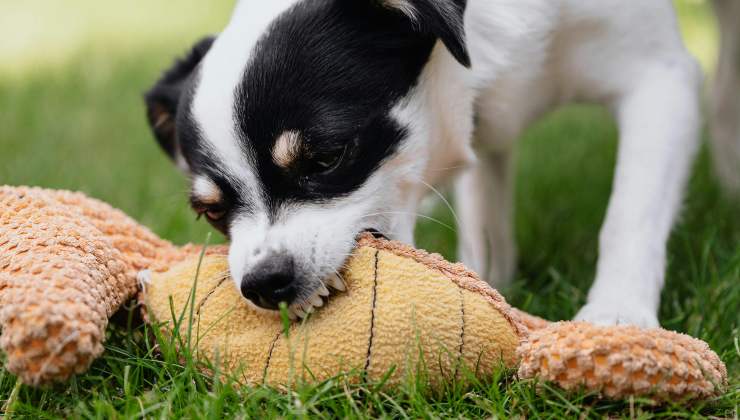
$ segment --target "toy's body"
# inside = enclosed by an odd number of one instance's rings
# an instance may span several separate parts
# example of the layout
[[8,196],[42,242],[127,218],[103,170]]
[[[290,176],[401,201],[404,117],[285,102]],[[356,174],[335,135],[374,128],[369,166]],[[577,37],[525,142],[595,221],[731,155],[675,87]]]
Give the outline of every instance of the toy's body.
[[[432,383],[463,377],[465,368],[471,373],[488,377],[503,366],[514,368],[517,364],[516,349],[525,330],[501,296],[463,267],[395,243],[364,237],[343,273],[348,290],[331,298],[326,308],[314,314],[305,322],[292,324],[286,336],[280,317],[251,309],[228,277],[228,267],[225,258],[205,258],[195,283],[198,259],[178,265],[170,272],[154,276],[145,289],[145,299],[148,315],[164,324],[170,330],[183,313],[187,325],[190,302],[195,302],[193,324],[197,326],[190,340],[197,341],[201,356],[220,361],[224,370],[238,373],[245,382],[284,385],[299,379],[322,380],[336,376],[340,372],[365,372],[369,380],[381,380],[394,367],[387,383],[395,384],[425,368]],[[193,286],[196,293],[191,301]]]
[[[178,248],[162,240],[114,208],[80,194],[27,188],[0,187],[0,345],[7,355],[7,368],[32,386],[63,380],[86,369],[100,353],[109,316],[137,291],[137,272],[146,269],[155,273],[145,293],[150,316],[161,322],[164,329],[172,328],[171,301],[176,313],[182,313],[196,284],[193,310],[198,354],[221,362],[226,371],[243,374],[243,382],[283,384],[295,379],[320,379],[358,368],[377,380],[395,366],[389,383],[397,383],[420,366],[420,354],[432,383],[459,378],[460,367],[484,377],[500,366],[515,366],[521,357],[520,377],[540,377],[569,389],[584,386],[610,397],[650,394],[665,398],[704,398],[721,393],[727,379],[725,367],[705,343],[680,334],[627,327],[598,327],[576,323],[551,324],[510,308],[500,296],[464,267],[394,242],[363,237],[345,272],[350,287],[346,294],[333,297],[325,308],[300,325],[292,325],[286,338],[279,320],[255,314],[234,289],[222,258],[208,257],[195,283],[200,248],[192,246]],[[213,248],[206,255],[223,254],[223,249]]]

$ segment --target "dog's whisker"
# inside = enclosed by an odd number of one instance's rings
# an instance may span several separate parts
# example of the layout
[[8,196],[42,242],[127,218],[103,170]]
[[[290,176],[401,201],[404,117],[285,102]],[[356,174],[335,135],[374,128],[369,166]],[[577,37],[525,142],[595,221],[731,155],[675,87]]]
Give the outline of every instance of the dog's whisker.
[[441,192],[433,186],[422,179],[418,179],[419,182],[423,184],[435,193],[442,201],[450,211],[454,218],[457,225],[458,226],[462,225],[461,224],[460,220],[455,210],[451,204]]
[[451,171],[449,170],[463,169],[468,168],[471,166],[467,164],[462,164],[464,165],[457,165],[444,167],[434,168],[430,168],[429,171],[436,172]]

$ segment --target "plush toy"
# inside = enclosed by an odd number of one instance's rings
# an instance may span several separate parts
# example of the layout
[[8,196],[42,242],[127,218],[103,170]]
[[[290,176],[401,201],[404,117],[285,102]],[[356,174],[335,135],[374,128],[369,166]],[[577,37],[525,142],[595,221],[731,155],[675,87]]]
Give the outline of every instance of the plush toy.
[[35,386],[66,379],[74,374],[86,371],[92,361],[102,353],[106,326],[111,315],[137,292],[136,275],[141,270],[164,271],[174,263],[199,252],[199,248],[191,246],[180,248],[160,239],[121,212],[106,204],[77,193],[29,188],[0,186],[0,327],[2,331],[0,346],[6,355],[6,367],[26,383]]
[[[420,356],[433,384],[458,377],[461,370],[484,377],[503,367],[519,367],[519,377],[552,381],[568,391],[584,387],[611,398],[648,395],[663,399],[706,398],[719,394],[727,380],[726,368],[705,342],[681,334],[660,329],[644,330],[630,326],[600,327],[581,322],[552,323],[511,308],[504,299],[465,267],[398,243],[363,235],[344,272],[348,292],[332,297],[327,307],[300,324],[292,325],[286,336],[280,318],[253,310],[244,302],[229,276],[225,257],[214,256],[201,261],[194,257],[165,273],[154,275],[144,290],[145,301],[150,317],[163,322],[167,331],[193,306],[197,345],[203,358],[220,361],[222,370],[238,373],[246,384],[264,383],[281,386],[299,379],[323,380],[347,370],[364,371],[371,380],[385,379],[392,385],[417,372]],[[393,368],[390,378],[383,376]]]
[[218,363],[224,370],[239,375],[242,382],[281,385],[294,380],[318,380],[349,370],[363,372],[371,379],[387,378],[392,385],[422,367],[432,383],[464,378],[465,372],[485,376],[503,366],[519,366],[519,377],[537,377],[569,389],[584,387],[615,399],[632,395],[651,395],[665,399],[707,398],[721,393],[728,379],[724,365],[704,342],[674,332],[626,327],[602,327],[570,322],[552,324],[509,307],[501,296],[461,265],[446,262],[442,258],[397,243],[364,236],[344,272],[347,290],[333,295],[323,309],[285,331],[280,318],[253,310],[239,295],[228,275],[223,248],[209,248],[201,261],[199,246],[178,248],[156,236],[110,206],[76,193],[0,186],[0,345],[7,355],[7,367],[30,385],[41,385],[83,372],[100,352],[109,315],[137,292],[137,276],[143,269],[151,273],[143,294],[148,319],[169,333],[192,313],[192,339],[197,355]]
[[567,390],[576,390],[583,387],[588,390],[597,390],[608,398],[618,399],[633,396],[656,396],[663,399],[679,400],[690,398],[708,398],[721,394],[727,382],[727,368],[705,342],[686,335],[661,329],[642,329],[632,326],[601,327],[582,322],[560,322],[530,332],[517,351],[522,360],[518,375],[523,378],[536,378],[554,383]]
[[[153,276],[144,288],[145,306],[152,320],[165,321],[168,329],[192,309],[195,315],[192,321],[197,327],[190,340],[197,341],[201,356],[220,361],[224,371],[237,372],[245,383],[283,385],[302,379],[322,380],[336,376],[340,372],[364,372],[370,380],[386,379],[389,384],[396,384],[423,369],[433,384],[472,373],[489,376],[502,367],[517,367],[516,349],[526,330],[501,296],[461,265],[448,263],[441,258],[392,242],[380,240],[364,235],[343,273],[346,290],[331,297],[327,305],[304,322],[293,323],[285,335],[283,322],[276,315],[257,311],[246,304],[229,276],[226,258],[216,256],[200,261],[192,259],[163,274]],[[195,295],[190,294],[197,274]],[[393,368],[392,375],[384,377]]]

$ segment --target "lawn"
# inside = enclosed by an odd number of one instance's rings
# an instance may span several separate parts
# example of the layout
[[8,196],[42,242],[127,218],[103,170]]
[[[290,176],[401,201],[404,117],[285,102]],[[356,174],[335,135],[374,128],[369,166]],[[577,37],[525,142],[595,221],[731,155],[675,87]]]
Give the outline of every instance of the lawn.
[[[695,167],[683,214],[670,242],[668,275],[660,313],[662,326],[707,340],[729,366],[731,386],[726,395],[718,400],[687,406],[654,406],[648,401],[605,402],[588,395],[566,395],[549,387],[515,379],[508,371],[466,389],[451,388],[439,393],[428,393],[420,383],[390,392],[365,383],[351,385],[341,378],[315,386],[302,386],[285,393],[265,388],[246,388],[198,374],[192,363],[184,363],[166,351],[156,353],[140,327],[112,327],[106,353],[89,372],[68,384],[42,390],[16,386],[16,379],[0,368],[0,404],[18,417],[53,418],[64,417],[109,418],[186,416],[191,418],[329,416],[428,418],[445,417],[676,417],[709,416],[737,418],[740,395],[740,205],[724,197],[712,177],[707,152],[703,151]],[[118,206],[164,237],[179,243],[204,241],[210,230],[204,222],[196,222],[186,204],[186,183],[158,149],[145,124],[141,95],[173,56],[183,51],[202,34],[217,31],[227,19],[230,2],[139,0],[114,3],[89,0],[35,0],[0,4],[0,123],[0,183],[80,190]],[[604,109],[571,106],[550,116],[527,132],[521,143],[517,173],[516,228],[520,257],[515,285],[504,293],[512,304],[550,319],[570,319],[583,302],[595,270],[598,230],[605,213],[615,156],[617,129]],[[701,1],[682,0],[678,4],[689,45],[709,70],[716,55],[716,34],[707,5]],[[455,233],[437,223],[424,220],[418,228],[418,244],[454,259]],[[431,215],[446,225],[455,225],[451,213],[440,204]]]

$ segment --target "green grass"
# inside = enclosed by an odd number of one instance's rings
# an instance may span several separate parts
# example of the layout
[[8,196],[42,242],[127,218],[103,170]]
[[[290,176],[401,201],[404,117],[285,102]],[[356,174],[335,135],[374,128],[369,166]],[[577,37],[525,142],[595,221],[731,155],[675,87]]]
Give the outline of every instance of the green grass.
[[[605,402],[588,395],[565,395],[555,389],[513,379],[507,371],[465,389],[453,388],[430,394],[419,382],[390,393],[366,383],[351,384],[343,377],[314,386],[300,386],[286,393],[266,388],[246,388],[199,374],[196,364],[176,356],[168,339],[152,340],[143,327],[127,327],[126,321],[111,329],[105,355],[95,363],[91,371],[68,384],[42,390],[19,387],[9,407],[17,417],[53,418],[64,417],[107,418],[188,416],[192,418],[333,416],[430,418],[437,417],[684,417],[699,416],[738,417],[740,390],[740,206],[723,197],[713,179],[705,150],[697,162],[683,214],[670,242],[668,275],[660,313],[662,325],[707,340],[728,365],[732,383],[727,395],[714,401],[686,406],[651,406],[647,401]],[[53,1],[37,0],[30,2],[5,2],[0,9],[0,38],[11,41],[0,44],[0,183],[36,185],[81,190],[121,208],[163,236],[179,243],[204,241],[210,229],[203,223],[197,223],[185,204],[186,183],[158,150],[144,122],[141,95],[174,54],[187,48],[199,35],[219,29],[228,14],[227,2],[200,2],[132,1],[118,6],[86,0]],[[595,270],[598,231],[608,200],[616,147],[617,129],[605,110],[573,106],[552,115],[527,132],[519,149],[516,230],[520,256],[516,283],[505,295],[516,306],[551,319],[570,319],[583,302]],[[715,31],[704,2],[680,1],[686,36],[707,67],[715,55]],[[419,244],[454,259],[455,233],[426,220],[419,225]],[[15,387],[15,378],[0,369],[0,400],[8,400]],[[441,205],[433,215],[449,225],[455,222]]]

